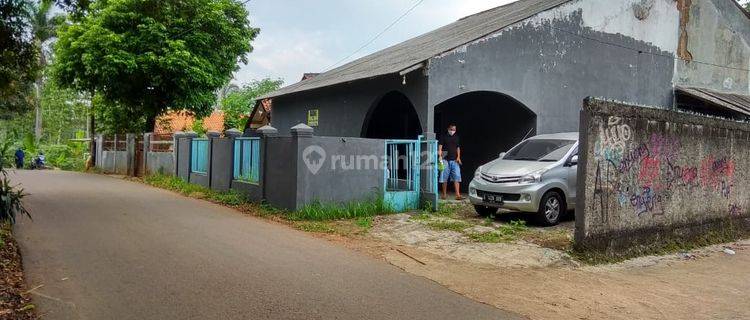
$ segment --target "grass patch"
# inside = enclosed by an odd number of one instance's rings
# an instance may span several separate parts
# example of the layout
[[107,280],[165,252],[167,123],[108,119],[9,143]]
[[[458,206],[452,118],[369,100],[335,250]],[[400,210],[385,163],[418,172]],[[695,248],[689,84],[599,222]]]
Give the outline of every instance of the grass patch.
[[349,219],[355,219],[393,213],[394,211],[384,200],[380,199],[360,202],[353,202],[345,204],[333,204],[329,203],[315,202],[304,207],[298,211],[289,213],[287,216],[290,220],[297,221],[325,221]]
[[302,231],[316,233],[330,233],[328,234],[336,233],[336,229],[331,226],[325,222],[315,221],[300,221],[293,223],[294,227]]
[[142,180],[147,184],[157,187],[173,191],[189,197],[204,199],[217,203],[230,206],[238,206],[248,202],[245,196],[242,194],[233,190],[222,192],[215,191],[205,187],[187,182],[178,177],[159,174],[155,174],[146,177]]
[[366,231],[367,231],[372,228],[373,224],[373,218],[371,217],[361,217],[356,220],[355,224]]
[[451,220],[438,220],[436,221],[431,221],[427,223],[428,227],[434,230],[443,231],[449,231],[462,232],[466,229],[472,226],[471,224],[461,221]]
[[502,225],[493,231],[477,233],[471,233],[467,234],[467,237],[476,242],[487,243],[493,243],[510,242],[516,240],[529,231],[529,229],[526,225],[525,221],[521,220],[516,220]]
[[508,242],[513,240],[509,238],[498,233],[493,231],[494,232],[472,233],[466,235],[474,242],[489,243],[495,243]]

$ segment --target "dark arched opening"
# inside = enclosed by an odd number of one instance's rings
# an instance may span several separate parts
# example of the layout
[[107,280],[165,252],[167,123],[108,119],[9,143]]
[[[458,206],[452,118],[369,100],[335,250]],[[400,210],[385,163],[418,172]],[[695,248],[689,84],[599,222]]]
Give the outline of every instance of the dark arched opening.
[[435,131],[438,137],[446,133],[448,125],[453,124],[457,126],[462,148],[462,191],[466,191],[476,169],[481,165],[497,158],[499,153],[507,151],[525,137],[533,136],[536,132],[536,115],[523,104],[509,96],[495,92],[483,91],[477,91],[462,94],[438,104],[435,108]]
[[365,138],[384,139],[415,139],[422,134],[422,128],[418,116],[414,107],[407,97],[401,93],[396,91],[392,91],[381,97],[370,109],[366,117],[364,122],[361,136]]

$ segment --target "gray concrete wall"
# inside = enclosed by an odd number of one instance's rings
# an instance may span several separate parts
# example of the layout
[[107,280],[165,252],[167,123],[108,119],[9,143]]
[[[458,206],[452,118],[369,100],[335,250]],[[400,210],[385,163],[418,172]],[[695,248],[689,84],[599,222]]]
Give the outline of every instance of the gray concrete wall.
[[242,181],[232,180],[230,188],[245,195],[248,200],[254,202],[259,202],[263,200],[263,190],[260,184],[254,184]]
[[195,184],[208,188],[210,187],[210,183],[209,176],[208,174],[199,173],[195,173],[191,172],[190,174],[189,172],[189,182]]
[[307,111],[313,109],[319,109],[319,126],[315,128],[315,135],[320,136],[330,136],[361,137],[364,122],[369,110],[388,92],[395,91],[403,93],[413,104],[422,124],[423,131],[429,131],[427,115],[427,81],[420,70],[407,75],[406,85],[403,84],[403,78],[396,75],[390,75],[338,85],[331,87],[274,98],[271,124],[282,132],[299,123],[307,123]]
[[191,156],[190,152],[191,148],[191,138],[180,138],[178,141],[178,152],[176,156],[177,158],[177,176],[181,178],[186,181],[190,181],[190,162]]
[[[342,203],[371,200],[382,197],[384,188],[384,176],[383,161],[385,154],[385,141],[376,139],[325,137],[314,136],[307,138],[300,138],[298,149],[297,170],[298,174],[297,183],[297,205],[298,209],[305,205],[318,201],[325,203]],[[319,158],[319,162],[314,161]]]
[[230,189],[233,178],[233,143],[234,139],[228,138],[211,138],[210,169],[210,188],[219,191],[227,191]]
[[[580,0],[552,10],[430,60],[429,69],[429,104],[431,116],[435,105],[462,94],[475,91],[489,91],[503,93],[521,102],[537,115],[537,134],[576,131],[579,123],[578,114],[581,102],[586,96],[599,96],[641,104],[672,106],[672,87],[674,68],[671,50],[676,37],[676,23],[671,21],[678,15],[674,3],[664,8],[666,0],[658,0],[647,20],[639,21],[633,16],[630,4],[634,0],[624,0],[622,4],[599,0]],[[664,40],[647,38],[648,33],[668,33],[675,39]],[[607,17],[611,20],[599,25],[597,16]],[[639,54],[637,50],[643,51],[651,54]],[[497,108],[510,107],[498,104]],[[628,50],[617,46],[633,48]],[[601,43],[612,43],[616,46]]]
[[174,175],[174,152],[147,152],[146,155],[146,164],[146,175],[155,174]]
[[101,164],[100,168],[106,173],[112,173],[124,175],[128,174],[128,159],[126,151],[102,151],[101,156]]
[[274,207],[290,210],[296,210],[297,208],[297,153],[297,143],[290,137],[269,137],[267,147],[267,155],[262,155],[263,159],[268,159],[263,167],[265,169],[263,181],[264,194],[267,202]]
[[656,244],[672,237],[689,238],[704,234],[713,229],[721,229],[729,225],[750,230],[750,130],[750,124],[720,120],[652,108],[644,108],[588,99],[582,112],[581,157],[579,173],[578,204],[576,215],[576,243],[580,248],[625,251]]
[[[675,81],[676,85],[705,87],[717,90],[745,94],[750,93],[750,84],[748,80],[750,65],[750,25],[747,17],[732,1],[722,0],[705,0],[699,1],[693,0],[684,26],[687,35],[683,39],[685,47],[684,58],[692,61],[679,61]],[[716,66],[729,66],[730,68]]]

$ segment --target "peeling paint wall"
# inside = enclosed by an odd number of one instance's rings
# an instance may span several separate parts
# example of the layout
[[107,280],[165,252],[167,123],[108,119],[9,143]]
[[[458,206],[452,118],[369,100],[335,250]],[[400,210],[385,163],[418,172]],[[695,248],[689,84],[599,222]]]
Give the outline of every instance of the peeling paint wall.
[[660,109],[640,107],[593,99],[586,101],[582,113],[581,149],[578,176],[578,200],[576,211],[576,244],[582,248],[600,250],[631,250],[640,245],[647,247],[674,238],[694,238],[713,230],[724,230],[727,224],[750,229],[750,152],[750,124],[704,117]]
[[428,75],[428,102],[431,122],[434,106],[458,95],[473,91],[494,91],[509,95],[522,103],[538,115],[538,134],[578,130],[578,112],[582,100],[588,96],[601,96],[641,104],[671,106],[673,101],[674,55],[677,49],[679,14],[674,0],[626,0],[620,1],[578,0],[539,14],[472,43],[465,45],[430,60]]
[[677,71],[674,81],[676,85],[705,87],[717,90],[745,94],[750,93],[750,83],[748,79],[750,72],[750,20],[729,0],[692,0],[685,25],[686,34],[681,34],[685,38],[687,54],[692,61],[679,61],[677,65]]

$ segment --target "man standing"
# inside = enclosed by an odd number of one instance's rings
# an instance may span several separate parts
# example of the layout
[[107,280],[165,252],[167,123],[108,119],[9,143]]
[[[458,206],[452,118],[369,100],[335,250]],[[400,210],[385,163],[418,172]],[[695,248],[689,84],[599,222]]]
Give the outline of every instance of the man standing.
[[24,164],[25,156],[24,151],[20,148],[18,148],[15,153],[15,160],[16,168],[18,169],[22,169]]
[[442,199],[446,199],[447,195],[447,190],[448,180],[453,181],[456,196],[456,200],[462,200],[460,192],[461,175],[460,168],[462,164],[461,157],[461,151],[459,137],[456,135],[457,129],[456,125],[452,124],[448,126],[447,135],[443,135],[438,142],[438,153],[439,157],[447,162],[444,169],[441,173],[439,181],[442,185]]

